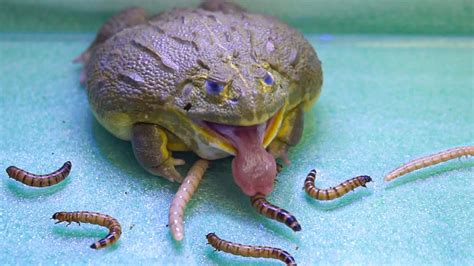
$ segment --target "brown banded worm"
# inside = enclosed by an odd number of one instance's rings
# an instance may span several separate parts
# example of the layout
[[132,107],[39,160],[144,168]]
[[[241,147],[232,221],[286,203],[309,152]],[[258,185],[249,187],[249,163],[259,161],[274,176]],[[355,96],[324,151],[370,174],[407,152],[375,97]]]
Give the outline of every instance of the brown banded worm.
[[366,183],[373,181],[370,176],[363,175],[352,178],[345,181],[335,187],[331,187],[326,189],[320,189],[315,186],[315,180],[317,172],[315,169],[310,171],[305,180],[304,187],[305,191],[312,197],[319,200],[332,200],[338,198],[360,186],[366,187]]
[[419,169],[424,168],[444,162],[450,160],[464,156],[474,156],[474,146],[462,146],[460,147],[453,148],[439,152],[438,153],[422,157],[411,161],[399,167],[387,174],[384,178],[385,181],[390,181],[396,178]]
[[71,162],[67,161],[63,165],[62,167],[55,171],[49,174],[42,175],[38,175],[34,174],[13,166],[7,167],[6,171],[9,177],[26,185],[34,187],[46,187],[54,185],[59,183],[65,179],[69,174],[71,170],[72,166]]
[[209,161],[200,159],[192,166],[183,182],[182,182],[171,203],[169,211],[169,225],[172,235],[175,240],[180,241],[184,238],[184,231],[183,220],[184,212],[186,205],[189,201],[198,187],[204,173],[209,165]]
[[301,231],[301,227],[296,218],[287,211],[274,205],[267,201],[264,195],[260,194],[256,194],[250,198],[252,206],[256,209],[258,213],[267,217],[285,224],[289,227],[294,231]]
[[109,233],[107,236],[92,244],[90,247],[94,249],[100,249],[113,244],[120,238],[122,231],[121,225],[118,220],[108,215],[96,212],[82,211],[78,211],[74,212],[57,212],[53,214],[52,219],[59,220],[55,223],[68,222],[68,226],[71,222],[82,223],[87,223],[94,224],[106,227],[109,229]]
[[212,246],[217,250],[245,257],[266,258],[270,258],[277,259],[284,262],[287,265],[295,266],[297,265],[295,260],[287,251],[277,248],[265,246],[256,246],[239,244],[227,241],[220,238],[214,233],[210,233],[206,235],[208,243]]

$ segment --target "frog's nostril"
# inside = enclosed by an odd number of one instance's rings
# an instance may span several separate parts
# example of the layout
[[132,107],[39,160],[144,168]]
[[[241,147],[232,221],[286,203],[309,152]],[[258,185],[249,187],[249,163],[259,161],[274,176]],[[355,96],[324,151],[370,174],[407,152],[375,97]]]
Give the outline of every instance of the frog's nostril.
[[187,103],[185,107],[183,108],[185,111],[189,111],[192,107],[192,104],[191,103]]
[[184,97],[188,97],[191,93],[194,88],[194,86],[190,83],[188,83],[183,87],[182,94]]
[[236,104],[238,102],[238,98],[236,97],[234,97],[229,100],[231,104]]

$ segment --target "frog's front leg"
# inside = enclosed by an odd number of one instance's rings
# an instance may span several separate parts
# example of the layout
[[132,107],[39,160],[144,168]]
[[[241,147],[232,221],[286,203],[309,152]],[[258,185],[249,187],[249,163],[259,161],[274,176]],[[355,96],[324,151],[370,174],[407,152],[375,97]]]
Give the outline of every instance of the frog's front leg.
[[289,147],[296,145],[301,139],[304,126],[304,119],[303,106],[304,105],[300,104],[289,112],[284,119],[281,126],[279,131],[275,139],[271,142],[267,148],[270,153],[277,159],[279,158],[282,159],[285,164],[289,164],[288,154],[287,154]]
[[182,175],[175,169],[175,165],[184,165],[184,160],[173,158],[171,152],[167,147],[168,139],[165,130],[159,126],[154,124],[138,123],[133,125],[131,142],[135,156],[140,165],[153,175],[161,176],[171,181],[181,182],[183,179]]

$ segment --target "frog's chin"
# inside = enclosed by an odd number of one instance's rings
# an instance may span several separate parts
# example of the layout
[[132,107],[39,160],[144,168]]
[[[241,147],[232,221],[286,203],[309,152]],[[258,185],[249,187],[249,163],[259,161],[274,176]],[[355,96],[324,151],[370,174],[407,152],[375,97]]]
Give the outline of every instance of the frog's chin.
[[272,155],[265,150],[266,147],[276,135],[281,125],[283,118],[283,108],[279,111],[270,119],[260,124],[249,126],[243,126],[227,125],[204,121],[203,123],[207,129],[212,131],[232,144],[235,150],[235,157],[232,163],[232,171],[235,181],[246,195],[251,196],[260,193],[265,195],[271,192],[276,174],[276,162]]

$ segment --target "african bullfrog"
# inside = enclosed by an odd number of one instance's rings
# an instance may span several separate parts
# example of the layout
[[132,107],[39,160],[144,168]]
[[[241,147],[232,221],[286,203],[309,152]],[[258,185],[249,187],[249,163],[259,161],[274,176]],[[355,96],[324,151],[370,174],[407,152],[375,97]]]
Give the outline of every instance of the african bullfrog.
[[247,12],[236,4],[220,1],[206,1],[197,8],[181,8],[151,16],[142,8],[132,8],[125,10],[113,17],[103,25],[92,45],[76,59],[84,64],[84,71],[80,78],[86,83],[89,102],[95,117],[107,130],[120,139],[130,140],[136,158],[142,167],[152,174],[180,182],[183,178],[174,166],[185,164],[183,160],[173,158],[173,151],[192,151],[202,158],[212,160],[233,156],[232,173],[237,184],[247,196],[271,193],[276,175],[276,159],[280,158],[286,161],[288,148],[299,143],[303,128],[303,112],[312,106],[320,94],[322,83],[321,63],[309,42],[296,30],[273,17]]

